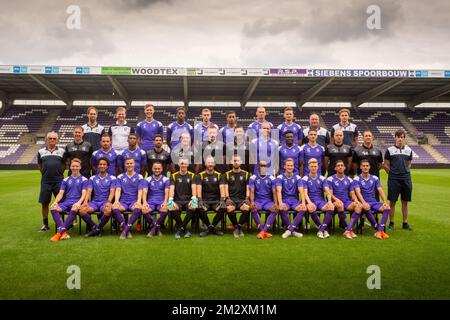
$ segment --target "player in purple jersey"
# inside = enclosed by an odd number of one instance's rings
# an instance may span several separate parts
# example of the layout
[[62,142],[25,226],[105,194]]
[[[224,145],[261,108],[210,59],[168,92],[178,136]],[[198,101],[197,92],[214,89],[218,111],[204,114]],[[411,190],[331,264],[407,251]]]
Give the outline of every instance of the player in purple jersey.
[[271,130],[272,129],[274,128],[273,124],[265,119],[266,117],[266,111],[264,107],[258,107],[256,110],[256,120],[249,125],[247,131],[247,136],[249,137],[249,141],[259,138],[260,131],[262,127],[262,124],[267,123],[269,124]]
[[[161,236],[162,234],[159,229],[161,224],[163,224],[168,211],[167,206],[169,196],[170,180],[166,177],[162,175],[163,169],[162,163],[156,161],[153,165],[152,170],[153,174],[145,180],[143,191],[143,201],[142,212],[145,218],[152,228],[146,236],[150,238],[156,235]],[[158,211],[160,215],[154,224],[151,215],[153,211]]]
[[146,171],[147,163],[147,155],[145,151],[141,149],[137,146],[137,138],[135,134],[131,133],[128,137],[128,141],[129,147],[122,152],[122,154],[118,157],[117,164],[120,173],[126,172],[125,164],[125,160],[129,158],[133,158],[135,163],[134,168],[135,172],[144,176]]
[[[61,184],[60,190],[53,203],[50,207],[51,213],[57,227],[57,233],[49,241],[56,242],[60,240],[65,240],[70,238],[69,234],[66,231],[75,219],[82,205],[86,195],[87,183],[88,180],[80,174],[81,166],[81,161],[77,158],[73,158],[70,162],[71,175],[63,180]],[[67,219],[63,223],[61,216],[61,212],[69,212]],[[64,201],[60,202],[63,198],[64,196]]]
[[[144,187],[144,180],[143,176],[135,172],[134,165],[135,167],[135,162],[133,158],[129,158],[125,160],[126,172],[118,176],[115,194],[115,201],[113,205],[113,216],[119,223],[123,230],[120,236],[121,241],[127,238],[132,238],[130,230],[135,221],[140,217],[141,209],[142,190]],[[125,221],[121,213],[126,211],[132,211],[132,215],[129,219],[126,225]]]
[[284,109],[284,116],[285,122],[281,124],[277,127],[279,131],[280,143],[282,146],[285,142],[285,133],[289,131],[293,133],[294,137],[295,144],[299,146],[303,145],[303,131],[301,127],[301,126],[294,122],[294,110],[292,107],[288,107]]
[[[366,159],[362,159],[360,165],[361,173],[362,174],[354,178],[356,184],[355,191],[362,205],[362,209],[371,224],[376,230],[375,237],[379,239],[385,239],[389,238],[388,234],[384,231],[387,220],[389,216],[390,207],[389,206],[379,178],[370,174],[370,162]],[[382,212],[382,217],[380,222],[378,225],[373,215],[374,212]],[[376,199],[376,189],[378,191],[383,203],[378,202]]]
[[159,135],[163,136],[163,127],[162,123],[158,121],[153,118],[154,112],[154,107],[152,103],[147,103],[144,108],[146,119],[138,123],[135,130],[137,138],[137,143],[140,147],[140,148],[146,152],[150,150],[154,147],[153,141],[155,136],[159,134]]
[[[310,214],[314,222],[319,229],[317,236],[321,239],[328,238],[330,235],[326,229],[332,220],[335,207],[332,202],[331,197],[332,193],[326,178],[319,174],[319,165],[316,159],[313,158],[308,161],[309,174],[302,178],[307,210]],[[324,212],[325,216],[322,224],[317,212]],[[324,192],[328,196],[326,201],[324,197]]]
[[106,172],[110,175],[116,176],[118,173],[117,162],[119,155],[115,150],[111,148],[111,137],[107,134],[101,135],[101,148],[95,151],[94,152],[91,158],[91,164],[92,170],[95,174],[99,173],[98,165],[99,159],[105,158],[108,159],[109,164]]
[[[303,193],[303,186],[302,179],[299,175],[294,173],[294,160],[289,158],[285,161],[284,166],[285,168],[284,173],[278,176],[276,182],[277,196],[278,206],[280,211],[279,213],[281,217],[283,225],[288,229],[283,233],[282,238],[287,238],[292,235],[293,236],[299,238],[303,236],[303,234],[295,231],[301,221],[306,210],[306,202]],[[290,223],[288,211],[290,210],[295,210],[296,215],[292,224]]]
[[294,133],[289,131],[284,132],[285,143],[280,145],[279,149],[279,153],[280,167],[281,172],[284,172],[285,170],[284,164],[287,159],[292,159],[294,162],[294,174],[299,176],[300,156],[300,147],[296,144],[294,144]]
[[[278,211],[276,191],[275,177],[267,174],[267,162],[263,160],[258,163],[258,174],[255,174],[250,177],[249,184],[250,210],[253,218],[257,224],[257,226],[260,231],[257,236],[258,239],[271,238],[272,234],[268,233],[267,231],[275,220]],[[267,218],[265,224],[261,224],[260,211],[266,211]]]
[[191,144],[194,139],[194,133],[193,128],[190,124],[185,121],[186,117],[186,110],[183,106],[176,109],[176,116],[177,120],[168,125],[166,135],[166,142],[169,147],[173,149],[179,144],[181,135],[184,131],[185,132],[189,133],[191,137]]
[[324,161],[325,150],[322,146],[317,143],[317,131],[310,129],[308,133],[308,141],[310,141],[301,147],[299,156],[300,166],[299,170],[301,175],[306,176],[309,174],[309,160],[314,158],[318,161],[319,171],[320,175]]
[[[348,239],[356,238],[357,236],[353,231],[353,227],[357,221],[361,213],[362,207],[355,193],[355,184],[351,178],[345,175],[346,166],[342,160],[337,160],[335,164],[335,174],[327,178],[331,190],[333,191],[332,199],[339,218],[340,224],[345,230],[343,236]],[[352,213],[350,224],[347,224],[345,213],[345,211]]]
[[[211,112],[209,108],[203,108],[201,111],[201,115],[202,121],[197,123],[194,127],[194,143],[200,145],[204,142],[208,140],[208,136],[207,131],[210,126],[212,126],[219,130],[219,127],[214,123],[210,121],[211,119]],[[221,137],[220,140],[222,140]]]
[[226,115],[226,117],[227,125],[223,127],[219,130],[220,135],[222,136],[222,140],[224,144],[231,143],[233,143],[235,135],[234,130],[237,126],[237,119],[236,112],[234,111],[228,111]]
[[[109,221],[112,211],[112,203],[114,198],[116,185],[116,177],[107,173],[109,162],[108,158],[100,158],[98,161],[98,169],[99,173],[88,180],[88,186],[86,196],[83,204],[80,210],[80,215],[87,225],[91,227],[91,231],[86,234],[86,237],[90,237],[100,235],[103,230],[104,225]],[[91,214],[95,212],[100,212],[99,224],[97,226],[91,218]]]
[[258,175],[258,166],[253,164],[257,164],[262,160],[265,160],[267,165],[267,175],[276,175],[279,169],[279,145],[276,138],[271,137],[271,129],[270,124],[266,122],[261,125],[260,137],[257,139],[253,139],[249,146],[250,156],[250,162],[253,166],[253,174]]

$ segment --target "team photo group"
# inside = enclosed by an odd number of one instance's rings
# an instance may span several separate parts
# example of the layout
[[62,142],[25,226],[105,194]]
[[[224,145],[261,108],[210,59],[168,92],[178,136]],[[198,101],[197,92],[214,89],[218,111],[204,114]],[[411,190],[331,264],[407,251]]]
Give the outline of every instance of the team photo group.
[[[280,124],[271,123],[264,107],[256,107],[256,120],[247,127],[240,126],[236,112],[226,112],[226,125],[220,129],[213,121],[211,109],[201,108],[201,120],[192,125],[187,122],[187,109],[183,107],[175,109],[176,122],[163,124],[154,118],[155,106],[148,102],[144,107],[145,118],[134,127],[128,125],[125,107],[116,108],[116,123],[108,128],[97,122],[98,111],[94,106],[87,109],[88,122],[73,128],[73,140],[64,147],[60,146],[58,132],[49,132],[46,137],[46,145],[37,152],[38,166],[41,173],[40,199],[43,222],[40,232],[51,230],[48,217],[50,212],[56,226],[56,233],[49,239],[54,242],[70,238],[69,231],[77,221],[77,215],[86,223],[86,237],[101,236],[105,225],[110,221],[122,240],[131,239],[133,226],[140,232],[142,220],[148,238],[162,235],[167,217],[175,223],[175,239],[190,238],[197,229],[201,238],[210,235],[222,236],[228,229],[237,238],[242,237],[252,224],[258,228],[257,239],[273,238],[269,231],[278,223],[282,229],[281,238],[303,237],[302,231],[317,228],[317,238],[328,238],[336,215],[345,239],[357,239],[357,224],[370,224],[377,239],[389,239],[388,232],[393,231],[396,203],[400,196],[402,215],[402,229],[412,230],[408,222],[408,204],[411,200],[412,183],[410,170],[413,152],[405,143],[406,135],[404,130],[394,131],[392,144],[383,151],[373,144],[375,136],[369,131],[359,132],[358,127],[350,121],[350,109],[341,109],[336,114],[336,123],[330,131],[320,126],[319,114],[311,113],[308,123],[299,124],[291,107],[284,109],[284,122]],[[386,189],[382,185],[380,179],[381,169],[388,174]]]

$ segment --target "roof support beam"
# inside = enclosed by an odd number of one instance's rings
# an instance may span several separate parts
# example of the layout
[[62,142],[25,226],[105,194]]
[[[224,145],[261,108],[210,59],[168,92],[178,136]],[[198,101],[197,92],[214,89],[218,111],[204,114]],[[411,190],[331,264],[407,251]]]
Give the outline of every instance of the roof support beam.
[[241,107],[244,109],[247,102],[249,101],[258,85],[261,79],[261,77],[255,77],[250,83],[243,95],[240,102],[241,103]]
[[309,89],[302,93],[298,98],[296,102],[297,107],[298,107],[300,111],[303,105],[314,97],[334,80],[334,77],[330,77],[328,78],[324,78]]
[[29,77],[39,84],[40,85],[54,96],[63,101],[68,107],[72,107],[73,101],[69,96],[66,91],[65,91],[54,84],[48,80],[44,77],[40,75],[33,74],[29,74]]
[[184,76],[183,79],[183,84],[184,100],[184,104],[185,108],[188,108],[189,104],[188,87],[188,80],[187,76]]
[[413,111],[414,111],[415,106],[416,106],[422,103],[427,102],[446,94],[450,92],[450,84],[446,84],[448,85],[441,86],[431,90],[424,92],[413,97],[412,98],[411,100],[406,103],[408,108]]
[[125,102],[127,107],[130,107],[131,105],[131,100],[127,91],[124,87],[115,77],[111,76],[108,75],[107,77],[114,89],[118,94],[123,101]]
[[378,96],[391,89],[400,84],[406,80],[407,79],[403,78],[401,79],[393,79],[386,82],[367,91],[362,93],[355,98],[351,103],[352,107],[356,108],[362,104]]

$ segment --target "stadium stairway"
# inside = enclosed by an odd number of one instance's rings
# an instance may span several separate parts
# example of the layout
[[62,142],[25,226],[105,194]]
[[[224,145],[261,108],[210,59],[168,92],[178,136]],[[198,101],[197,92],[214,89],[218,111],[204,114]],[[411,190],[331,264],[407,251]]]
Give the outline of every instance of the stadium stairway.
[[418,136],[417,135],[417,130],[416,128],[409,120],[405,115],[403,112],[395,112],[395,114],[398,119],[402,124],[408,133],[414,137]]
[[46,135],[52,128],[55,122],[61,111],[60,109],[50,109],[49,108],[48,113],[42,124],[41,128],[38,130],[36,135]]
[[439,163],[446,163],[446,164],[450,163],[443,155],[430,145],[426,144],[420,146],[424,149]]
[[19,159],[17,160],[16,164],[28,164],[33,163],[33,160],[36,155],[38,151],[42,146],[43,145],[34,144],[30,144],[32,145],[28,145],[27,148]]

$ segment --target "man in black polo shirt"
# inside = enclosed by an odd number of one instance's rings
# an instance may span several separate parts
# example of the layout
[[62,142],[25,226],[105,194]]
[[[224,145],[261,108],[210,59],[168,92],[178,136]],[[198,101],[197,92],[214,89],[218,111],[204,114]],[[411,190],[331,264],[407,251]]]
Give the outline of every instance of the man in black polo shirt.
[[241,126],[236,126],[234,129],[234,141],[227,141],[226,146],[226,162],[228,170],[232,170],[232,165],[233,161],[232,159],[233,155],[237,154],[240,156],[242,164],[241,163],[241,168],[246,171],[250,172],[250,165],[249,146],[246,140],[246,136],[244,128]]
[[373,135],[371,131],[364,131],[363,136],[363,144],[360,146],[358,146],[354,149],[352,161],[353,163],[353,170],[359,175],[361,174],[360,163],[362,159],[367,159],[370,164],[370,171],[369,173],[378,177],[380,176],[379,171],[382,166],[383,162],[383,156],[381,150],[374,146],[373,145]]
[[[65,163],[69,162],[74,158],[80,159],[82,163],[81,174],[85,177],[89,179],[91,175],[91,169],[90,162],[93,151],[92,145],[88,142],[84,140],[84,129],[80,126],[76,126],[73,131],[74,141],[66,145],[65,150],[64,159]],[[72,175],[69,168],[68,176]]]
[[152,175],[152,167],[154,162],[159,162],[163,164],[163,176],[169,171],[169,165],[171,161],[170,153],[162,148],[163,144],[163,138],[160,134],[156,134],[153,141],[154,148],[147,151],[147,156],[148,176]]
[[[204,141],[201,145],[201,150],[195,149],[194,153],[201,152],[202,158],[202,164],[197,164],[197,172],[203,171],[205,168],[205,160],[210,156],[214,157],[216,165],[215,170],[219,171],[220,173],[224,173],[226,170],[225,161],[225,146],[221,139],[222,138],[218,139],[218,129],[214,125],[210,125],[207,129],[207,141]],[[198,145],[195,147],[198,148]]]
[[343,143],[343,137],[344,139],[343,130],[337,129],[334,133],[333,139],[333,143],[328,145],[325,149],[325,156],[324,165],[327,170],[329,177],[335,174],[335,166],[338,160],[343,161],[346,168],[346,173],[344,174],[350,175],[351,171],[352,154],[351,147]]
[[394,227],[394,217],[396,201],[398,200],[399,195],[401,195],[403,222],[403,229],[411,231],[413,229],[409,226],[408,219],[408,204],[411,200],[412,192],[412,184],[410,168],[411,168],[412,154],[412,149],[405,144],[406,132],[401,129],[395,132],[395,145],[387,149],[385,153],[385,159],[384,166],[385,170],[388,174],[388,199],[390,202],[390,221],[389,228],[391,231]]
[[47,146],[39,150],[37,156],[38,168],[41,173],[41,188],[39,197],[39,201],[42,206],[43,225],[40,229],[41,232],[49,230],[48,220],[49,204],[51,201],[52,193],[55,197],[59,192],[61,183],[64,177],[63,172],[64,174],[64,149],[57,146],[58,136],[56,132],[49,132],[46,138]]
[[89,107],[87,110],[88,122],[82,126],[84,131],[84,140],[88,142],[92,145],[94,151],[98,150],[101,146],[100,143],[101,137],[105,132],[105,127],[97,123],[98,112],[95,107]]

